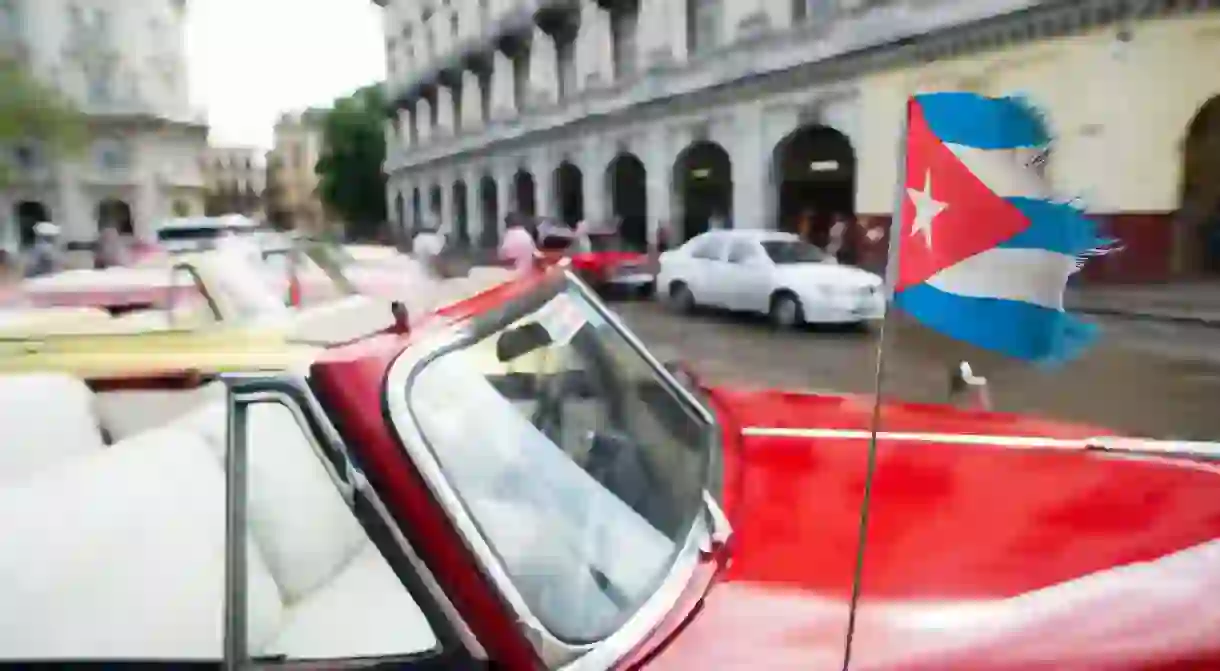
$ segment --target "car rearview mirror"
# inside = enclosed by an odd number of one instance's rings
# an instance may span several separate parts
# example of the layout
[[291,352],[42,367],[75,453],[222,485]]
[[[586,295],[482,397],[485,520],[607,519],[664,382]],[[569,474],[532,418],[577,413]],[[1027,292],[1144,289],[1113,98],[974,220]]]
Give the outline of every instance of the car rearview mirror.
[[502,363],[510,361],[552,344],[553,340],[549,332],[539,322],[530,322],[508,330],[499,336],[496,343],[496,349],[497,359]]

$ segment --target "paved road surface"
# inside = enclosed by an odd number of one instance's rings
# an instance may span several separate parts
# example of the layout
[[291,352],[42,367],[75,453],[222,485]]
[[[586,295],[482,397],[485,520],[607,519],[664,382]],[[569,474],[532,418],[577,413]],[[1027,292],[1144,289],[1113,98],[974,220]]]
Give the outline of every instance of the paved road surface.
[[[998,409],[1087,422],[1136,434],[1164,438],[1220,440],[1220,329],[1186,324],[1171,324],[1113,318],[1094,318],[1105,329],[1104,341],[1082,359],[1053,374],[1022,368],[992,377],[992,393]],[[654,302],[615,303],[615,307],[657,353],[682,358],[713,382],[871,393],[876,351],[875,334],[816,330],[776,334],[757,320],[714,314],[676,316]],[[936,402],[944,400],[948,374],[945,366],[899,350],[888,362],[886,393],[910,400]]]

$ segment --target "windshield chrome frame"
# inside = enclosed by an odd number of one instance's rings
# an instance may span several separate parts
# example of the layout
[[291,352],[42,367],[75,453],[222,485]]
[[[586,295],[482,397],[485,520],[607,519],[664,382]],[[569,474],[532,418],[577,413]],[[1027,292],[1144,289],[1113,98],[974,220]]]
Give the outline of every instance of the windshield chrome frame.
[[[607,669],[631,651],[673,611],[693,576],[707,547],[731,533],[717,504],[720,495],[704,496],[703,506],[696,515],[687,536],[672,558],[667,575],[655,592],[643,602],[617,630],[599,641],[583,644],[564,642],[549,631],[532,611],[470,513],[424,437],[410,407],[408,385],[415,374],[432,362],[438,354],[471,335],[468,323],[448,323],[418,334],[420,339],[402,352],[391,366],[385,382],[388,421],[449,520],[462,536],[466,549],[478,560],[483,572],[518,619],[524,635],[547,668],[577,671]],[[594,293],[568,269],[562,270],[565,284],[576,288],[584,298],[654,370],[663,383],[708,427],[708,451],[705,490],[722,479],[713,471],[722,467],[722,458],[714,452],[720,448],[720,428],[713,414],[660,363],[614,313],[607,309]]]

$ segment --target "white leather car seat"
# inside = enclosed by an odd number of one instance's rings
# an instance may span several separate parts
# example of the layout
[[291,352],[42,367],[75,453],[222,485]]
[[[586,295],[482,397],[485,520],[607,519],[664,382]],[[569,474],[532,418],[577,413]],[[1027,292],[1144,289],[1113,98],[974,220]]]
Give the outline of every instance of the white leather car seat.
[[[90,393],[83,385],[75,388],[76,423],[63,421],[58,410],[53,423],[64,437],[75,426],[79,441],[63,443],[73,449],[22,478],[0,484],[0,661],[20,659],[168,660],[219,659],[223,649],[225,484],[223,472],[225,405],[216,401],[163,428],[148,430],[106,448],[80,410],[90,408]],[[265,404],[251,408],[249,591],[249,643],[254,654],[281,654],[290,659],[335,659],[419,653],[435,648],[438,641],[421,610],[354,517],[292,413],[283,405]],[[57,447],[46,431],[26,439],[25,451]],[[71,377],[31,385],[69,397]]]
[[219,404],[221,414],[217,420],[222,440],[224,427],[223,404],[226,391],[224,382],[213,382],[194,389],[164,389],[148,390],[140,389],[108,391],[97,394],[95,405],[101,425],[115,442],[149,430],[164,426],[210,404]]
[[91,391],[81,380],[68,375],[51,373],[0,375],[0,486],[17,482],[77,457],[90,455],[103,449],[104,445]]
[[[409,654],[433,649],[439,642],[419,607],[369,538],[341,495],[324,462],[289,409],[279,403],[262,403],[250,407],[250,530],[278,586],[286,609],[283,627],[262,652],[285,655],[290,659],[332,659],[348,657]],[[224,403],[211,403],[174,424],[206,438],[218,463],[222,464],[226,452]]]
[[[185,431],[152,431],[24,481],[0,487],[0,660],[66,660],[218,659],[223,651],[225,492],[223,475],[201,439]],[[281,623],[282,609],[275,582],[255,548],[249,557],[249,634],[252,647],[262,647],[275,635]]]

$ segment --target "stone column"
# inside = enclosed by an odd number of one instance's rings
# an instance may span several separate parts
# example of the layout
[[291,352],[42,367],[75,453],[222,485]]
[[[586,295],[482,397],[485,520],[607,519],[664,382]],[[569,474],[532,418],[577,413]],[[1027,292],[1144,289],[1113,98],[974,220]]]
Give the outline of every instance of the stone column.
[[478,248],[484,224],[481,209],[481,202],[479,196],[482,174],[477,166],[469,166],[462,171],[461,176],[466,186],[466,220],[471,248]]
[[450,175],[444,174],[438,178],[437,183],[440,189],[441,195],[441,209],[439,215],[439,230],[447,236],[455,234],[454,225],[455,208],[453,198],[453,181]]
[[583,3],[581,20],[576,47],[576,61],[578,84],[579,89],[595,88],[611,84],[614,78],[610,20],[609,12],[601,8],[593,1]]
[[[645,138],[644,150],[639,156],[645,167],[648,215],[648,240],[650,245],[655,245],[658,222],[672,220],[681,214],[672,207],[674,197],[672,181],[674,159],[676,158],[669,132],[663,128],[655,128]],[[673,221],[674,232],[680,234],[680,222]]]
[[462,113],[461,126],[464,132],[475,131],[482,127],[485,121],[482,117],[479,80],[477,75],[473,71],[467,70],[462,73],[462,92],[461,109]]
[[557,85],[558,75],[557,56],[554,40],[540,28],[535,25],[531,40],[529,54],[528,99],[523,107],[527,109],[541,109],[553,106],[558,103],[558,90]]
[[641,0],[637,38],[639,53],[638,61],[642,70],[662,68],[683,62],[686,58],[686,24],[687,20],[684,0]]
[[397,111],[397,118],[399,126],[399,147],[404,150],[410,149],[414,144],[412,136],[414,132],[413,127],[414,119],[410,110],[405,108]]
[[733,203],[732,224],[734,228],[760,228],[768,226],[766,189],[769,175],[768,160],[771,153],[763,141],[763,117],[761,105],[752,102],[737,109],[733,117],[734,131],[733,139],[725,148],[729,153],[732,164],[733,190]]
[[554,176],[555,165],[551,158],[549,151],[544,148],[533,152],[529,159],[528,165],[534,179],[536,212],[537,216],[554,217],[559,214],[554,200]]
[[585,220],[599,224],[608,222],[612,214],[610,210],[610,200],[607,193],[606,170],[609,158],[605,140],[598,136],[592,136],[584,143],[578,164],[581,168]]
[[431,104],[426,98],[420,98],[416,103],[414,117],[418,143],[421,145],[427,144],[431,139],[433,134],[433,129],[431,125]]
[[456,123],[454,107],[454,93],[452,88],[447,86],[437,86],[437,120],[438,126],[437,131],[437,135],[443,137],[451,137],[454,133],[456,129]]
[[492,120],[499,121],[511,119],[517,116],[518,108],[513,81],[513,67],[511,59],[501,51],[497,50],[493,56],[493,69],[491,77],[491,87],[492,91],[491,112]]

